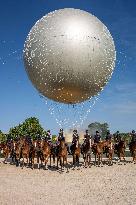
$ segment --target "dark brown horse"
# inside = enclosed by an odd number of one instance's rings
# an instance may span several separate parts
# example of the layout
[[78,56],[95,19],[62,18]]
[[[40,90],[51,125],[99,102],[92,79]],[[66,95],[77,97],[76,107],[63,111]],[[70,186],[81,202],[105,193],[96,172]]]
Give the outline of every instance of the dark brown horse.
[[32,159],[32,163],[34,167],[34,157],[38,158],[37,159],[38,170],[39,168],[40,170],[40,162],[41,160],[41,165],[42,167],[43,157],[43,151],[42,153],[43,149],[42,151],[43,144],[43,140],[35,140],[33,143],[33,147],[32,156],[33,154]]
[[87,139],[85,139],[85,140],[81,147],[82,152],[84,161],[84,167],[87,167],[87,165],[90,166],[91,160],[91,155],[92,151],[91,146],[91,140]]
[[136,142],[131,142],[129,146],[129,148],[131,155],[133,159],[132,162],[136,163]]
[[76,143],[73,143],[72,147],[73,145],[72,149],[73,163],[74,169],[75,167],[77,162],[78,167],[79,165],[79,161],[81,150],[79,142],[79,140],[78,138],[75,142]]
[[58,148],[57,159],[57,170],[58,168],[58,163],[60,159],[61,173],[62,171],[62,167],[64,167],[64,163],[66,160],[67,173],[68,171],[68,166],[67,157],[68,153],[67,152],[67,148],[65,142],[65,140],[60,140],[60,144]]

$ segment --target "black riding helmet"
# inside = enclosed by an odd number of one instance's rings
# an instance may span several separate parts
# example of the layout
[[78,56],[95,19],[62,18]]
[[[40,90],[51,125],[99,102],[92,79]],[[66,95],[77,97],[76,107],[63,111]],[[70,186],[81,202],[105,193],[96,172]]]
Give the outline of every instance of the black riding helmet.
[[135,130],[132,130],[132,133],[135,133]]

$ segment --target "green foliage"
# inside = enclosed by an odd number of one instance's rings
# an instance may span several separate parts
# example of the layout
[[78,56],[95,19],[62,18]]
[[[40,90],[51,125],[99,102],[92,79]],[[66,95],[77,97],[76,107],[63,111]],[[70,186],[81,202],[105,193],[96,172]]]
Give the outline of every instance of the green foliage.
[[45,136],[46,133],[40,124],[38,119],[34,117],[30,117],[32,118],[27,118],[23,123],[10,129],[9,134],[10,135],[14,138],[18,136],[24,136],[28,135],[32,137],[34,139],[37,135],[44,136]]
[[6,134],[4,134],[0,129],[0,142],[2,142],[6,140]]
[[57,136],[56,135],[52,135],[52,142],[55,143],[57,138]]
[[90,133],[91,135],[95,135],[96,131],[99,131],[101,134],[102,138],[105,138],[106,134],[109,129],[109,127],[108,123],[103,123],[95,122],[88,125],[89,134]]

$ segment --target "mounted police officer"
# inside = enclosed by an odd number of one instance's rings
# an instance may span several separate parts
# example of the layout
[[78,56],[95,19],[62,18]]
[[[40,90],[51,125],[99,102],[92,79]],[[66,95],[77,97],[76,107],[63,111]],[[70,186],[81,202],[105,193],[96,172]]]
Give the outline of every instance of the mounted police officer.
[[63,129],[60,129],[58,137],[58,141],[60,142],[62,140],[66,141],[65,140]]
[[117,152],[119,143],[120,143],[122,139],[120,134],[118,130],[114,135],[114,139],[115,143],[114,147],[115,153]]
[[105,138],[106,141],[111,141],[112,139],[112,134],[110,134],[110,130],[109,132],[108,130]]
[[132,130],[131,135],[131,143],[136,143],[136,135],[135,130]]
[[71,153],[72,155],[73,151],[73,148],[75,144],[76,144],[79,139],[79,136],[76,129],[74,131],[73,129],[72,142],[72,143],[70,147]]
[[87,129],[86,132],[84,136],[84,142],[86,140],[90,140],[91,139],[91,135],[89,133]]
[[10,135],[8,135],[7,138],[6,143],[9,148],[11,148],[13,143],[13,137]]
[[94,143],[99,143],[101,141],[101,137],[99,131],[96,131],[96,133],[94,137]]
[[26,142],[28,143],[31,148],[32,145],[32,137],[29,135],[28,134],[25,138]]
[[48,130],[47,131],[45,138],[49,144],[50,143],[52,142],[52,137],[51,132],[52,131]]

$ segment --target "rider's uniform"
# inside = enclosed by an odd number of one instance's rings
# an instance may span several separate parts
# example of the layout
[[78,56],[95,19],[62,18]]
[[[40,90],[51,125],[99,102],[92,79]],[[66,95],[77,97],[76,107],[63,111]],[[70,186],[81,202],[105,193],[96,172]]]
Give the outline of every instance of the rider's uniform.
[[94,143],[99,143],[101,140],[101,136],[96,134],[94,137]]
[[132,133],[131,136],[132,137],[131,140],[132,143],[136,143],[136,133]]
[[112,135],[111,134],[107,134],[105,140],[107,141],[111,141],[112,139]]

